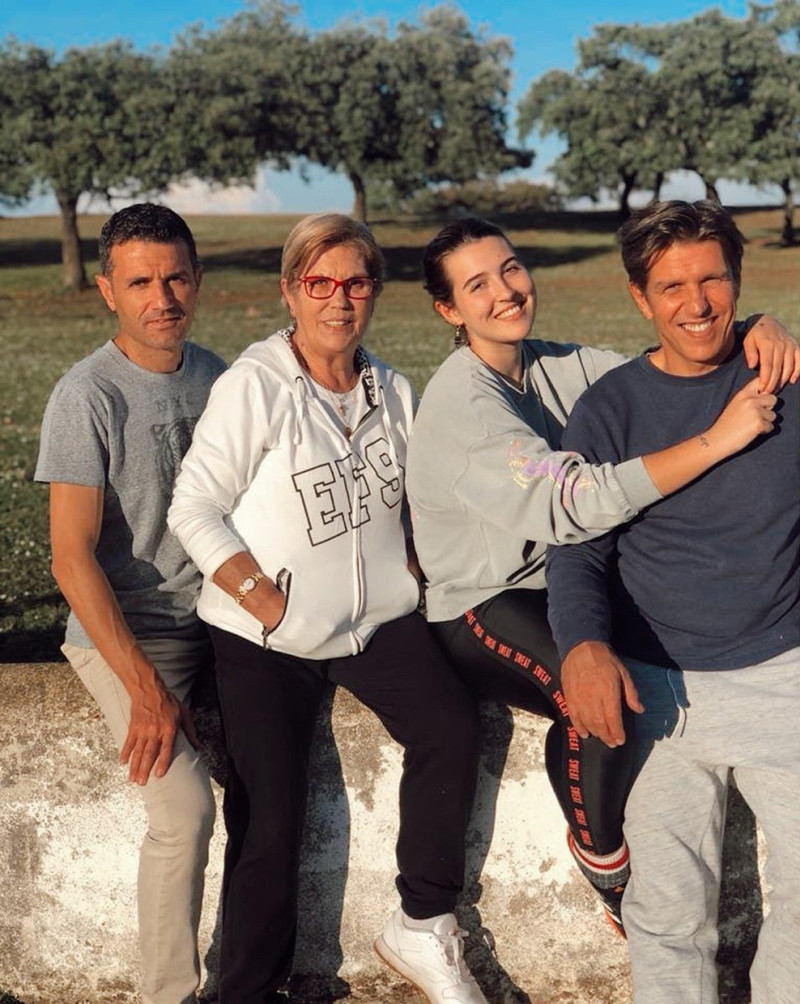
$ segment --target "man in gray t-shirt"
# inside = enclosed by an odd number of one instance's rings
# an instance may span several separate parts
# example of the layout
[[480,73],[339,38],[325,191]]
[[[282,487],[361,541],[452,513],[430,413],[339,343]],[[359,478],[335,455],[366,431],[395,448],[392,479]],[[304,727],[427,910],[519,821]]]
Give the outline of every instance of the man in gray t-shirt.
[[142,787],[149,827],[141,848],[138,891],[144,1004],[182,1004],[194,1000],[200,976],[196,937],[215,805],[207,774],[195,749],[191,718],[185,703],[199,668],[209,659],[208,643],[194,610],[201,577],[165,524],[173,483],[212,384],[225,365],[215,354],[186,341],[194,315],[201,275],[192,234],[182,218],[167,208],[146,203],[120,210],[107,221],[101,233],[98,288],[119,322],[117,336],[77,364],[56,384],[45,413],[35,479],[50,484],[52,569],[70,608],[64,653],[102,709],[133,782]]

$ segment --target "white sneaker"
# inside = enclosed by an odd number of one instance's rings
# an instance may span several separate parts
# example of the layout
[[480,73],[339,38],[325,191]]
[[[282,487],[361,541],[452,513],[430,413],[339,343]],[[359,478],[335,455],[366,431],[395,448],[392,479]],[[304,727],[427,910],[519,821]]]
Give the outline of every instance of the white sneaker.
[[413,929],[404,925],[402,909],[398,908],[388,919],[383,932],[374,943],[375,951],[386,964],[422,991],[432,1004],[489,1004],[463,959],[463,942],[466,932],[459,929],[454,914],[446,914],[438,921],[433,930]]

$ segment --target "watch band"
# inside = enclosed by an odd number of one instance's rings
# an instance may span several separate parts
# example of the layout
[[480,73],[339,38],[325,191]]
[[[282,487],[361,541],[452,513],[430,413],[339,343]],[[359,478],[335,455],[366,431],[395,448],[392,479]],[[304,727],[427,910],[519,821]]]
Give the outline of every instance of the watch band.
[[256,587],[257,583],[264,578],[264,573],[257,571],[246,576],[241,582],[234,596],[235,602],[241,605],[247,595]]

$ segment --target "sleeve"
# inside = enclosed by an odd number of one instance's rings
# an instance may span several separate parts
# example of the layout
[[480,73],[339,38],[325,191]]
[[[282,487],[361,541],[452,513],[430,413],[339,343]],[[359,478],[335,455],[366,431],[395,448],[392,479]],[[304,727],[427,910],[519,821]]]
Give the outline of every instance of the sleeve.
[[169,528],[203,574],[209,578],[227,560],[245,549],[240,537],[231,529],[226,520],[240,495],[247,489],[268,446],[270,419],[263,384],[247,365],[239,364],[220,375],[211,390],[207,405],[194,431],[192,443],[182,463],[167,518]]
[[99,394],[92,393],[92,389],[73,380],[62,379],[55,387],[47,404],[42,424],[39,453],[33,480],[38,482],[75,484],[91,487],[105,488],[107,480],[109,456],[108,427],[109,423],[108,410]]
[[[564,658],[573,647],[583,641],[592,640],[611,644],[612,622],[607,586],[609,569],[616,556],[617,528],[601,536],[566,547],[550,546],[547,551],[546,568],[548,599],[548,616],[560,657]],[[616,454],[607,431],[585,405],[578,401],[564,433],[564,443],[580,451],[589,459],[614,458]]]
[[639,457],[622,463],[591,464],[576,450],[552,450],[549,444],[528,425],[500,388],[477,373],[478,391],[472,403],[483,432],[468,444],[464,466],[455,484],[455,493],[461,502],[482,519],[517,535],[544,543],[565,544],[588,539],[630,520],[644,507],[662,498]]

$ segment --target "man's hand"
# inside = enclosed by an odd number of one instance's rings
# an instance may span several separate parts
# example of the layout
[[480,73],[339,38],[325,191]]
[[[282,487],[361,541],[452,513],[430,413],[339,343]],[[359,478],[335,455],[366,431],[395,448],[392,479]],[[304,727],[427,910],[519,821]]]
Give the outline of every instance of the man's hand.
[[787,382],[796,383],[800,377],[800,346],[783,325],[771,316],[762,316],[750,329],[745,337],[743,346],[747,363],[750,368],[759,370],[758,387],[761,392],[773,392],[783,387]]
[[581,738],[595,735],[611,748],[624,744],[626,738],[622,720],[621,703],[623,697],[630,709],[639,713],[643,711],[636,689],[626,667],[606,644],[594,641],[578,643],[567,655],[561,666],[562,684],[572,723]]
[[190,711],[162,686],[157,686],[133,700],[131,706],[131,719],[128,734],[120,755],[121,762],[129,765],[129,777],[132,782],[142,785],[146,784],[152,772],[156,778],[164,777],[170,765],[175,738],[179,728],[183,729],[193,746],[198,746]]

